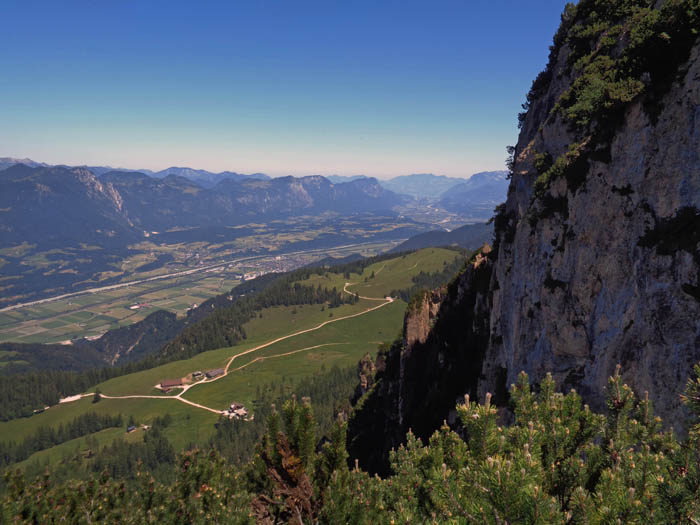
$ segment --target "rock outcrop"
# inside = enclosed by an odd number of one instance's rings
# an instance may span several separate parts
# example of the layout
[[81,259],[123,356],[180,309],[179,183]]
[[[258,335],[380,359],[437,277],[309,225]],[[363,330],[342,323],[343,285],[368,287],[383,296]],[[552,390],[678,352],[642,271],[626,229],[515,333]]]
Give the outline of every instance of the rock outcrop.
[[[482,264],[461,274],[440,306],[433,328],[426,334],[426,307],[422,305],[406,316],[407,337],[365,401],[358,422],[379,406],[395,413],[381,415],[396,424],[385,444],[398,443],[409,426],[424,439],[449,415],[457,397],[467,392],[480,398],[491,391],[502,403],[521,369],[536,383],[550,371],[562,389],[576,388],[593,407],[602,409],[607,379],[621,363],[624,380],[638,392],[648,391],[662,419],[678,426],[683,418],[679,396],[695,362],[700,360],[700,50],[696,29],[700,15],[688,2],[679,1],[610,9],[597,0],[584,0],[564,13],[546,70],[536,79],[520,119],[521,131],[511,164],[511,179],[507,201],[496,210],[494,250]],[[478,268],[488,268],[488,285],[474,279]],[[350,425],[350,443],[362,435]],[[380,472],[387,462],[369,465]]]
[[[407,309],[403,338],[380,350],[375,363],[376,371],[368,391],[358,402],[349,423],[349,436],[348,449],[351,457],[358,458],[363,469],[384,473],[389,472],[388,452],[400,444],[409,429],[422,436],[427,435],[445,419],[449,418],[458,398],[462,396],[466,385],[476,386],[484,351],[488,343],[489,299],[488,292],[493,263],[486,257],[477,255],[468,265],[460,277],[444,289],[418,295]],[[468,391],[475,395],[477,389],[473,388]]]
[[439,289],[432,292],[426,291],[416,296],[407,310],[404,320],[403,331],[403,344],[405,348],[410,348],[417,344],[424,344],[433,326],[443,298],[443,290]]

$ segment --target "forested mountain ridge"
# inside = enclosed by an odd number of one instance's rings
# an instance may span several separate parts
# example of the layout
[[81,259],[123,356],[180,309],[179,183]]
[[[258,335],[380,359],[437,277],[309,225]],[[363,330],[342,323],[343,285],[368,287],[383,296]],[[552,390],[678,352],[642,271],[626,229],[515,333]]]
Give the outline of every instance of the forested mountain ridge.
[[[380,358],[378,382],[362,401],[350,425],[349,443],[369,468],[381,470],[387,466],[387,454],[379,459],[369,437],[383,431],[385,451],[401,442],[409,428],[427,438],[441,419],[451,419],[457,394],[471,393],[482,400],[489,391],[500,404],[506,402],[508,389],[522,369],[537,383],[550,372],[564,391],[574,387],[593,408],[603,408],[605,383],[619,362],[623,379],[638,392],[647,391],[669,425],[684,420],[679,395],[700,353],[700,256],[700,67],[698,35],[700,12],[696,1],[669,1],[659,5],[641,1],[610,4],[596,0],[585,0],[567,7],[552,47],[549,64],[534,82],[520,118],[521,132],[512,154],[508,199],[496,212],[494,249],[477,265],[467,270],[452,284],[449,293],[433,294],[426,304],[407,313],[407,325],[424,322],[427,332],[424,340],[405,339]],[[452,331],[470,331],[453,338]],[[408,395],[413,392],[426,392],[417,398]],[[386,427],[387,417],[397,423]],[[428,414],[429,425],[419,415]]]
[[485,223],[476,223],[465,225],[450,231],[444,231],[436,230],[418,234],[408,239],[399,245],[391,249],[392,252],[400,252],[413,250],[429,247],[457,245],[469,250],[473,250],[477,249],[486,242],[491,240],[493,232],[493,225]]

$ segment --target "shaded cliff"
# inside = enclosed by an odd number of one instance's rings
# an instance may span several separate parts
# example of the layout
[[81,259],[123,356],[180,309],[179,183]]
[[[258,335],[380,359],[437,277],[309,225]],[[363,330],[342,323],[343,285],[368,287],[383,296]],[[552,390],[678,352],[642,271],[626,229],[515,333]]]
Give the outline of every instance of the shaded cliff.
[[[576,388],[595,408],[602,408],[606,379],[620,362],[624,380],[639,392],[648,390],[660,415],[671,423],[681,415],[679,396],[693,363],[700,359],[700,49],[697,32],[700,22],[698,2],[607,2],[583,0],[576,6],[567,6],[553,44],[547,68],[535,80],[519,119],[521,131],[510,162],[511,178],[507,201],[496,210],[494,250],[485,263],[463,272],[449,288],[463,291],[449,293],[440,304],[436,320],[423,342],[408,340],[395,344],[374,388],[361,401],[356,420],[370,425],[378,416],[387,420],[383,447],[400,442],[408,427],[424,438],[450,413],[458,394],[492,392],[503,402],[506,390],[522,369],[538,382],[549,370],[563,389]],[[358,425],[350,425],[350,451],[378,471],[387,465],[382,458],[362,456],[363,448],[351,446],[371,439]],[[422,308],[407,313],[407,326],[420,322]],[[487,286],[474,276],[489,269]]]
[[[456,400],[465,393],[465,385],[474,396],[476,389],[467,387],[476,384],[484,351],[487,345],[489,315],[488,292],[493,264],[485,257],[478,253],[457,279],[443,289],[418,294],[408,306],[404,325],[403,338],[380,349],[374,367],[366,364],[359,369],[362,386],[358,391],[367,393],[359,399],[349,423],[348,450],[352,458],[359,458],[361,466],[366,470],[388,473],[388,452],[401,443],[409,429],[422,436],[431,433],[454,409]],[[368,370],[374,373],[373,377],[367,377]]]

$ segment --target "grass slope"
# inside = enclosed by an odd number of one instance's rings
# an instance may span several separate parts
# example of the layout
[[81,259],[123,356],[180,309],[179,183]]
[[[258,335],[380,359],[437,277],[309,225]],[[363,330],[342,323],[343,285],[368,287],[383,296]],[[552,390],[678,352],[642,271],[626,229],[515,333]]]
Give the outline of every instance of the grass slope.
[[360,312],[376,304],[369,301],[361,301],[354,305],[343,305],[337,308],[321,310],[316,306],[277,307],[262,310],[263,317],[254,319],[244,326],[248,337],[246,342],[235,346],[204,352],[186,360],[176,361],[151,369],[111,379],[97,386],[105,395],[156,395],[160,392],[153,387],[165,379],[183,377],[197,370],[203,371],[214,368],[224,367],[231,356],[259,345],[267,341],[301,330],[310,328],[328,320],[331,312],[335,318]]
[[[182,397],[188,400],[220,411],[236,400],[251,407],[258,385],[277,382],[281,385],[288,385],[336,364],[343,366],[355,363],[367,352],[374,352],[379,343],[391,340],[400,332],[405,303],[398,300],[367,313],[346,319],[338,318],[361,313],[383,303],[362,298],[357,304],[332,309],[313,305],[268,308],[244,326],[249,338],[241,345],[202,353],[192,358],[109,380],[97,386],[106,395],[160,395],[153,387],[163,379],[183,377],[196,370],[224,367],[231,357],[282,337],[292,336],[235,359],[231,365],[229,375],[213,382],[195,386]],[[122,414],[126,422],[131,415],[140,423],[150,423],[155,417],[169,413],[174,421],[165,431],[175,448],[180,449],[188,445],[205,443],[213,433],[217,415],[174,399],[103,399],[98,403],[92,403],[92,397],[58,405],[32,417],[0,423],[0,440],[20,440],[36,431],[39,426],[55,427],[87,412]],[[365,297],[383,298],[393,290],[411,286],[413,277],[422,272],[436,272],[459,255],[455,251],[431,248],[371,265],[360,274],[351,274],[349,279],[341,274],[329,273],[307,279],[304,283],[340,289],[349,281],[348,289]],[[37,460],[53,462],[85,445],[84,437],[34,454],[24,464]],[[124,435],[124,429],[111,429],[94,434],[100,445],[106,445],[113,439]],[[318,329],[297,335],[301,331],[316,327],[327,321],[334,321]]]
[[227,376],[209,384],[198,385],[187,391],[183,397],[200,404],[224,410],[233,401],[241,402],[249,406],[254,398],[257,385],[273,382],[282,382],[283,378],[293,380],[318,372],[322,366],[329,368],[336,364],[341,367],[354,364],[367,352],[373,353],[380,342],[393,339],[400,329],[406,304],[401,301],[396,301],[369,314],[329,324],[318,330],[296,336],[234,360]]
[[[347,287],[349,291],[368,297],[385,297],[393,290],[407,288],[412,285],[412,279],[422,271],[428,273],[436,272],[442,269],[444,265],[452,261],[459,256],[457,252],[441,248],[428,248],[407,255],[376,263],[367,267],[362,274],[351,273],[349,278],[345,278],[342,274],[327,273],[326,275],[315,275],[303,282],[303,284],[321,285],[329,288],[336,287],[342,289],[346,282],[354,283]],[[371,277],[374,272],[375,278]]]

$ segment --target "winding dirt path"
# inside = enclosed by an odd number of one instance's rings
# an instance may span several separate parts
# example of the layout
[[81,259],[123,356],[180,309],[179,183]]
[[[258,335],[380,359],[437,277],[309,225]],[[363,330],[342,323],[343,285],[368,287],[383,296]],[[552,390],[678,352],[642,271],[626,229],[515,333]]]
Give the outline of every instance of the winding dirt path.
[[352,344],[350,343],[325,343],[321,344],[312,346],[283,353],[268,356],[264,356],[258,357],[245,364],[238,367],[228,371],[233,372],[239,371],[257,362],[266,360],[274,358],[287,356],[306,351],[328,346],[343,345]]
[[[140,395],[112,396],[104,394],[100,394],[103,399],[147,399],[176,400],[195,407],[220,415],[227,411],[214,409],[194,402],[182,397],[188,390],[198,385],[212,383],[225,377],[230,373],[240,370],[258,361],[271,358],[287,356],[304,351],[327,346],[347,344],[350,343],[325,343],[270,356],[261,356],[242,366],[231,370],[232,363],[238,358],[294,337],[321,329],[329,324],[364,315],[394,302],[393,297],[377,298],[357,296],[361,299],[373,301],[381,301],[381,304],[369,308],[360,312],[329,320],[311,328],[302,330],[280,337],[231,356],[226,365],[223,374],[211,379],[205,379],[183,386],[181,392],[174,396]],[[93,396],[95,392],[63,398],[60,403],[71,402],[86,397]],[[345,293],[356,295],[346,289],[354,283],[346,282],[343,289]]]
[[[214,409],[191,401],[180,397],[180,395],[176,396],[166,396],[144,395],[113,396],[101,394],[101,398],[102,397],[106,399],[162,399],[169,400],[167,399],[177,400],[187,404],[219,415],[223,413],[223,411]],[[90,393],[85,395],[91,395]]]
[[375,272],[375,276],[379,274],[386,266],[386,262],[380,269]]
[[[344,286],[343,291],[350,295],[357,295],[361,299],[373,301],[388,301],[384,304],[388,304],[389,302],[393,302],[394,299],[390,297],[380,298],[375,298],[362,296],[353,292],[347,290],[347,287],[357,283],[351,283],[347,282]],[[341,320],[345,318],[340,318],[336,320]],[[376,307],[372,309],[380,308]],[[359,315],[358,313],[354,315]],[[382,306],[384,305],[379,305]]]

